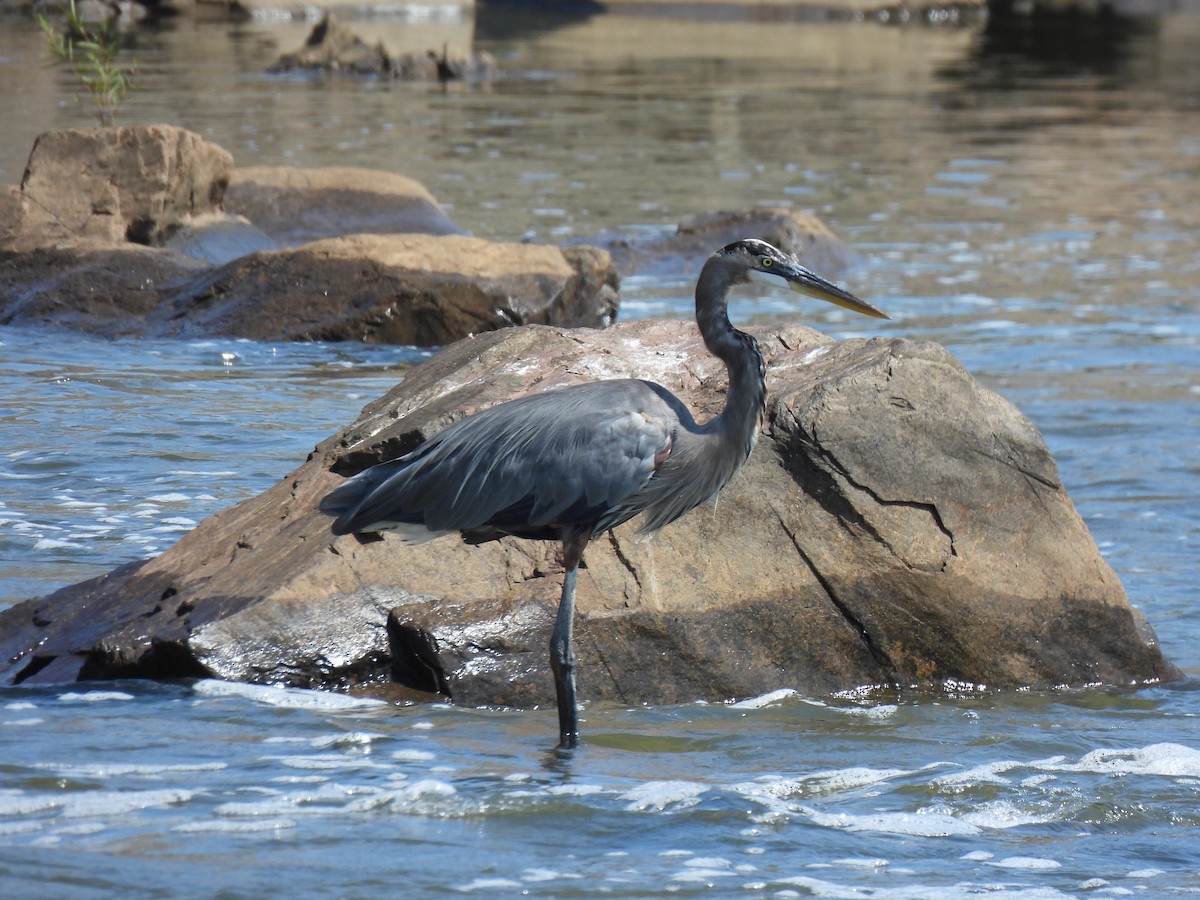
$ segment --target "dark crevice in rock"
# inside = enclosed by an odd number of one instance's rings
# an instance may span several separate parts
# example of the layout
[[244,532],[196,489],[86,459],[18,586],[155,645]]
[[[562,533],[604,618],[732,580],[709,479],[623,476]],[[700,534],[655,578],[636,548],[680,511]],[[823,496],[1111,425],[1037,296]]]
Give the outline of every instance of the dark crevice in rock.
[[608,532],[608,539],[614,553],[621,564],[631,575],[638,587],[639,591],[642,589],[642,584],[636,567],[624,552],[620,545],[617,535],[613,532]]
[[393,611],[388,616],[386,627],[391,657],[391,676],[393,681],[415,690],[450,697],[449,679],[438,658],[438,648],[436,638],[430,633],[412,625],[401,623]]
[[869,486],[856,480],[840,462],[835,455],[816,440],[805,433],[800,423],[793,418],[796,438],[796,453],[780,453],[785,466],[801,489],[820,504],[825,511],[845,526],[860,530],[910,568],[915,568],[862,514],[855,506],[843,486],[837,484],[834,475],[839,476],[846,485],[862,493],[881,507],[895,507],[912,509],[926,514],[948,541],[949,550],[938,569],[943,569],[949,560],[957,555],[954,534],[944,521],[935,504],[917,501],[888,499]]
[[796,536],[780,519],[780,523],[797,553],[813,575],[835,609],[857,633],[871,657],[883,672],[894,673],[894,667],[886,652],[879,646],[864,623],[858,619],[851,608],[840,599],[834,585],[827,579],[801,545]]
[[14,685],[18,685],[38,674],[53,663],[57,658],[57,656],[51,655],[33,655],[27,664],[13,677],[12,682]]

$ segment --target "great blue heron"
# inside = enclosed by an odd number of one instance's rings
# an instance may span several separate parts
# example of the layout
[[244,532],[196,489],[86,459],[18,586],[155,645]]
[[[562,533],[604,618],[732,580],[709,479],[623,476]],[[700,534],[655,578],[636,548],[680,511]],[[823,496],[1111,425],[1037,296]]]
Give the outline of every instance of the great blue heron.
[[509,401],[456,421],[403,457],[373,466],[347,480],[323,500],[321,510],[335,516],[333,533],[396,531],[412,542],[461,531],[485,540],[505,535],[562,542],[565,572],[560,603],[550,643],[562,747],[574,747],[578,740],[574,650],[571,643],[577,570],[589,540],[642,513],[642,532],[654,532],[716,495],[745,462],[755,444],[765,406],[765,364],[754,338],[732,327],[727,314],[727,296],[734,285],[756,281],[799,291],[866,315],[887,319],[887,315],[801,266],[796,259],[763,241],[749,239],[733,242],[711,255],[703,266],[695,291],[697,324],[708,350],[725,363],[729,382],[723,411],[706,423],[698,425],[685,405],[661,385],[637,379],[606,380],[565,387]]

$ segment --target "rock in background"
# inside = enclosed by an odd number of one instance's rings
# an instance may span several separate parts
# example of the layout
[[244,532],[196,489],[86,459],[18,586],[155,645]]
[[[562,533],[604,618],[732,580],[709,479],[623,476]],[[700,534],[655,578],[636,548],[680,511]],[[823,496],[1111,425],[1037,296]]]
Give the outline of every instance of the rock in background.
[[192,133],[170,126],[74,129],[44,134],[36,143],[22,184],[0,198],[0,324],[62,327],[103,335],[156,337],[220,335],[269,340],[362,340],[437,345],[488,329],[527,323],[606,327],[616,319],[619,306],[617,272],[606,252],[583,245],[566,249],[465,238],[423,185],[399,175],[348,168],[320,170],[236,169],[230,154]]
[[359,233],[444,235],[463,233],[448,217],[428,189],[418,181],[399,174],[349,167],[310,169],[258,166],[234,169],[224,196],[224,210],[231,215],[244,217],[282,246],[294,246],[313,240]]
[[393,55],[382,41],[370,43],[327,11],[322,20],[313,27],[303,46],[294,51],[282,54],[269,71],[276,74],[302,72],[326,75],[341,74],[362,77],[387,78],[408,81],[466,81],[470,82],[491,81],[500,76],[500,69],[494,57],[486,52],[473,49],[467,53],[451,53],[445,44],[439,53],[431,49],[423,52],[405,52]]
[[237,259],[163,303],[153,316],[160,334],[223,334],[259,340],[296,340],[357,341],[425,346],[444,345],[462,336],[522,324],[606,327],[616,319],[619,304],[616,277],[607,254],[595,248],[496,243],[466,236],[387,235],[361,234],[310,242],[292,249],[258,253]]

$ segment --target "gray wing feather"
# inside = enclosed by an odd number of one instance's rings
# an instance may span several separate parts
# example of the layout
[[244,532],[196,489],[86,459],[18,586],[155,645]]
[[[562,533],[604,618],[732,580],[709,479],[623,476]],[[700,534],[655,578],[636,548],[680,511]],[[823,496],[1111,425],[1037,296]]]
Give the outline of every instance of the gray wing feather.
[[650,385],[635,379],[591,383],[533,395],[493,407],[454,423],[403,458],[375,466],[351,478],[326,498],[321,509],[338,515],[334,532],[382,530],[402,524],[419,525],[433,533],[477,529],[499,524],[494,519],[515,507],[523,508],[524,525],[534,529],[575,521],[593,520],[621,505],[646,483],[669,448],[678,421],[674,411]]

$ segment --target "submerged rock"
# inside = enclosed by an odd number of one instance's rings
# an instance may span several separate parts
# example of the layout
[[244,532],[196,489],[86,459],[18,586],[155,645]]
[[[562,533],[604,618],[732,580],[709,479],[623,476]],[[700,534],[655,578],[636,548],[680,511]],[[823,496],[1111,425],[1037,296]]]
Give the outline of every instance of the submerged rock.
[[[938,345],[901,340],[833,341],[801,326],[756,331],[769,366],[769,404],[762,438],[746,466],[719,497],[645,541],[632,522],[590,545],[579,581],[576,635],[582,697],[623,703],[725,700],[787,687],[818,695],[873,684],[934,686],[962,682],[999,688],[1145,683],[1175,677],[1073,508],[1040,434],[1013,406],[978,384]],[[472,546],[453,536],[413,547],[394,539],[334,538],[316,504],[345,475],[411,448],[457,417],[515,395],[599,377],[648,376],[680,395],[703,418],[719,411],[726,378],[691,324],[643,320],[603,332],[532,327],[495,332],[455,344],[416,370],[273,489],[209,518],[161,556],[0,612],[0,678],[29,683],[94,677],[207,675],[234,680],[391,691],[398,685],[468,703],[525,706],[553,702],[546,646],[562,580],[556,546],[510,538]]]
[[351,167],[308,169],[264,166],[235,168],[223,200],[226,212],[245,218],[282,245],[293,246],[313,240],[359,233],[382,234],[462,234],[462,230],[447,216],[429,190],[418,181],[398,174]]

